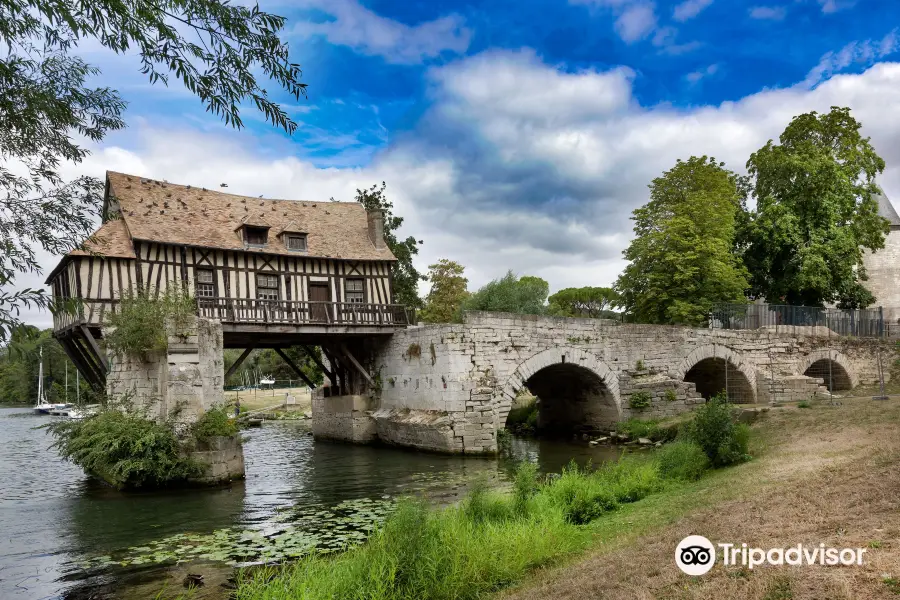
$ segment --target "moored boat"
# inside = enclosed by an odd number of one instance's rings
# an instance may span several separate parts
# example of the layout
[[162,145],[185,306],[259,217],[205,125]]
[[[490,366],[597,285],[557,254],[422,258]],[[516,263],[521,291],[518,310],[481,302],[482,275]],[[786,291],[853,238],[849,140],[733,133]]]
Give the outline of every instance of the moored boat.
[[35,413],[44,414],[58,415],[63,411],[73,406],[68,403],[51,403],[47,401],[44,388],[43,365],[43,349],[41,346],[40,351],[39,373],[38,380],[38,396],[36,404],[33,409]]

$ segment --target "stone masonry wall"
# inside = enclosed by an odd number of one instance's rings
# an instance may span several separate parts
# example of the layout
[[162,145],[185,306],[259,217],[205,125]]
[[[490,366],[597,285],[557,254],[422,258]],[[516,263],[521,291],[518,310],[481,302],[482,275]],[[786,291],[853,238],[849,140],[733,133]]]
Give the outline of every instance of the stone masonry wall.
[[150,417],[162,420],[167,416],[168,410],[164,400],[168,370],[164,367],[166,358],[160,353],[148,353],[144,358],[109,354],[110,370],[107,376],[106,389],[108,397],[121,400],[127,398],[137,406],[145,409]]
[[864,262],[869,280],[864,284],[872,292],[876,299],[875,306],[884,306],[884,316],[886,321],[896,324],[900,322],[900,228],[892,227],[890,233],[886,236],[884,248],[876,252],[864,251]]
[[224,366],[221,323],[203,318],[192,318],[186,326],[175,332],[170,323],[168,327],[170,333],[166,352],[153,352],[141,357],[110,355],[111,369],[107,377],[107,394],[111,397],[129,396],[137,405],[142,406],[155,418],[164,419],[177,407],[181,408],[180,418],[186,422],[192,422],[212,406],[224,403]]

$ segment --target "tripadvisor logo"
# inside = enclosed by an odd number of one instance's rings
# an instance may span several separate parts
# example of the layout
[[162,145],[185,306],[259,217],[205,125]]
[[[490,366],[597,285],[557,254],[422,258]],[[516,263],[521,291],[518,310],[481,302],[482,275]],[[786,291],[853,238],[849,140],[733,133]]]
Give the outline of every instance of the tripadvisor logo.
[[[823,543],[816,546],[805,546],[801,544],[788,548],[772,548],[767,551],[760,548],[753,548],[745,544],[720,543],[716,545],[721,549],[722,564],[727,567],[741,565],[750,569],[762,565],[818,565],[822,566],[851,565],[862,565],[865,548],[826,548]],[[675,553],[676,565],[687,575],[696,576],[706,574],[716,563],[716,546],[703,536],[692,535],[685,538],[677,545]]]
[[692,576],[697,576],[705,574],[712,568],[715,563],[715,547],[707,538],[697,535],[692,535],[683,539],[676,548],[675,557],[677,566],[685,573]]

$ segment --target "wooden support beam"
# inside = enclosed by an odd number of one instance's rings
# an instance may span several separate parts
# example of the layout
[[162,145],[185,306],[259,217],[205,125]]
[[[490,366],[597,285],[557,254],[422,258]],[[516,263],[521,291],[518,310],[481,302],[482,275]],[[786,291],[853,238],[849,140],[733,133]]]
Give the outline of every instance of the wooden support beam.
[[71,339],[71,343],[78,353],[79,352],[86,367],[92,371],[101,382],[105,378],[106,370],[100,362],[98,357],[94,355],[93,351],[88,345],[87,341],[83,339],[83,335],[76,329]]
[[228,370],[225,374],[224,378],[227,382],[227,380],[240,366],[251,352],[255,349],[255,344],[246,348],[242,354],[238,358]]
[[356,368],[364,377],[368,381],[370,385],[374,386],[376,384],[372,378],[364,368],[350,352],[344,343],[340,343],[340,348],[343,353],[348,359],[351,364],[356,367]]
[[82,324],[80,328],[84,336],[86,342],[89,348],[94,354],[98,360],[104,371],[104,375],[109,369],[109,364],[104,354],[86,325]]
[[322,351],[328,360],[333,370],[327,373],[332,386],[335,388],[339,388],[342,383],[338,381],[340,374],[341,366],[335,355],[329,351],[325,346],[321,346]]
[[63,348],[70,361],[74,364],[77,370],[84,375],[89,384],[93,386],[93,373],[89,371],[88,367],[83,361],[81,354],[76,350],[78,349],[72,347],[72,341],[68,336],[58,338],[58,341]]
[[289,357],[281,348],[274,348],[274,350],[297,375],[313,390],[316,386]]
[[101,392],[104,388],[104,381],[100,377],[96,366],[90,361],[84,348],[78,343],[77,339],[74,335],[65,337],[64,349],[68,349],[67,353],[86,380],[92,387]]
[[329,379],[332,379],[333,375],[329,369],[327,369],[319,358],[317,353],[310,347],[306,345],[301,346],[307,355],[323,372]]

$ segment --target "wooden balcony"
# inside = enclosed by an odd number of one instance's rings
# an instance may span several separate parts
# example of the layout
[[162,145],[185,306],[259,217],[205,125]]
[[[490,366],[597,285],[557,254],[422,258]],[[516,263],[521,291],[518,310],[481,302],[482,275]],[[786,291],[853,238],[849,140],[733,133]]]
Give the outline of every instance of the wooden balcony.
[[200,316],[219,320],[224,324],[277,325],[298,326],[303,325],[347,327],[352,326],[397,328],[409,325],[413,318],[404,305],[305,301],[291,301],[214,297],[197,298],[198,312]]
[[[202,297],[196,299],[198,316],[221,320],[225,347],[235,348],[258,347],[283,347],[295,344],[324,344],[343,338],[348,338],[385,335],[416,322],[414,311],[402,305],[384,304],[270,300],[217,297]],[[54,335],[60,339],[75,335],[83,338],[100,339],[102,335],[102,325],[110,315],[121,310],[118,300],[86,300],[71,312],[58,311],[54,316]]]

